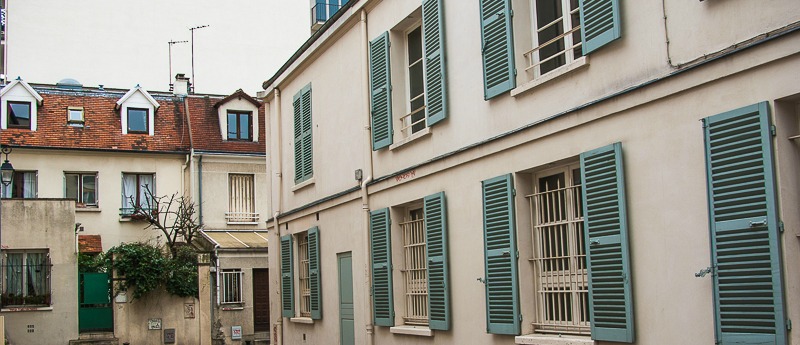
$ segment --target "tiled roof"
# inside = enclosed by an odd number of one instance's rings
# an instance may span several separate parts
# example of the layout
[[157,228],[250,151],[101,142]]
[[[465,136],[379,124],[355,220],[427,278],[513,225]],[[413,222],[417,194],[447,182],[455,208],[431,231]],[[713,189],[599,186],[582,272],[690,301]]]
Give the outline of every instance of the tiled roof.
[[100,235],[79,235],[78,237],[79,253],[102,253],[102,244]]
[[259,104],[258,113],[258,124],[259,142],[235,141],[223,140],[220,128],[220,124],[217,110],[214,105],[220,102],[220,98],[192,96],[188,98],[189,110],[192,122],[191,126],[195,150],[213,152],[259,153],[262,154],[266,153],[265,108],[263,104]]

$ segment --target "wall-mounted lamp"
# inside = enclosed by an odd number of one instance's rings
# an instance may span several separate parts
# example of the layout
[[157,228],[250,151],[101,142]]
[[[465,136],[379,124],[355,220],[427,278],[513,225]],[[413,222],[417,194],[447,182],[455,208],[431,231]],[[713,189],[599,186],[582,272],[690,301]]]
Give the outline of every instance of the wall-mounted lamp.
[[12,165],[8,159],[8,155],[13,150],[7,146],[1,146],[0,150],[5,156],[5,160],[0,167],[0,173],[2,180],[2,184],[7,187],[12,184],[14,176],[14,169]]

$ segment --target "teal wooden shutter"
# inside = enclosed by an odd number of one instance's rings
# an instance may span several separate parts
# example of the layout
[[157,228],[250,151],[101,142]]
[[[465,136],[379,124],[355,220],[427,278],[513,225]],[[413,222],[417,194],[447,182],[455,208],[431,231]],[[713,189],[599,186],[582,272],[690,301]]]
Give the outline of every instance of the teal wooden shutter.
[[587,55],[593,51],[612,41],[621,37],[621,25],[619,0],[579,0],[580,10],[580,20],[582,25],[581,32],[583,54]]
[[585,237],[589,285],[589,302],[592,338],[596,340],[632,343],[634,338],[634,324],[631,285],[631,274],[629,258],[624,179],[621,146],[620,142],[583,153],[580,157],[583,186],[583,206]]
[[724,113],[704,119],[710,220],[711,247],[713,272],[717,344],[786,344],[784,304],[782,286],[778,222],[769,117],[768,104],[764,102]]
[[302,133],[302,104],[301,99],[302,91],[301,91],[294,95],[293,100],[294,124],[294,180],[295,184],[303,180]]
[[390,45],[388,32],[386,32],[370,42],[369,46],[370,52],[369,58],[370,76],[370,105],[372,142],[373,150],[377,150],[391,145],[393,141],[392,117],[391,110],[391,84],[390,61],[389,49]]
[[310,308],[311,316],[312,319],[321,319],[322,317],[321,283],[319,251],[319,230],[316,226],[308,230],[308,247],[309,269]]
[[512,89],[516,86],[515,77],[516,73],[514,56],[512,22],[512,12],[510,0],[480,0],[482,53],[483,59],[484,95],[487,100]]
[[293,244],[291,235],[285,235],[280,238],[281,254],[281,285],[282,317],[293,317],[294,315],[293,265]]
[[441,192],[424,198],[424,219],[426,235],[427,268],[429,325],[430,329],[437,330],[448,330],[450,326],[450,308],[448,275],[447,224],[445,194]]
[[374,324],[380,326],[394,326],[394,316],[392,286],[391,243],[390,229],[391,225],[390,215],[388,208],[370,212],[370,236],[372,256],[372,284],[373,312]]
[[422,17],[422,21],[424,53],[426,58],[425,63],[425,89],[427,125],[431,126],[445,119],[447,115],[446,68],[444,27],[443,16],[443,5],[442,0],[424,0],[422,6],[423,10]]
[[304,181],[313,176],[313,159],[312,130],[311,85],[309,84],[302,89],[293,97],[294,117],[294,141],[295,145],[294,149],[295,159],[295,184]]
[[512,175],[508,174],[493,178],[482,182],[483,197],[483,217],[485,260],[485,285],[487,321],[487,332],[497,334],[519,335],[521,316],[519,309],[518,274],[517,264],[518,254],[516,243],[516,235],[514,209],[514,191]]

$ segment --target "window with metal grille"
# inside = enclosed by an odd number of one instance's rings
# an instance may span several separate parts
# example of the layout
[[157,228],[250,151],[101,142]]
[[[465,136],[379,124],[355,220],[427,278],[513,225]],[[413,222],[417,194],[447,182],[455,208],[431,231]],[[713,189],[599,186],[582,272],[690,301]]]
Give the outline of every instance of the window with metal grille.
[[532,262],[534,266],[536,318],[533,324],[535,331],[565,334],[590,334],[590,325],[588,305],[588,282],[583,223],[581,177],[580,166],[570,165],[536,174],[534,178],[535,193],[526,197],[530,200],[532,222],[533,254]]
[[243,272],[239,269],[223,269],[221,273],[221,279],[222,287],[220,303],[223,304],[240,304],[244,302],[242,296],[242,288]]
[[580,9],[578,0],[532,0],[532,9],[533,49],[524,54],[528,65],[527,70],[533,69],[534,79],[550,72],[562,66],[569,64],[582,56],[581,37]]
[[422,208],[409,210],[409,217],[407,221],[400,223],[403,235],[404,261],[404,269],[406,314],[404,317],[404,323],[411,325],[428,325],[429,321],[428,314],[428,294],[427,271],[426,260],[427,256],[426,249],[426,237],[424,225],[424,213]]
[[258,221],[258,214],[255,210],[254,181],[254,175],[250,174],[229,174],[229,210],[226,214],[226,219],[228,223],[253,223]]
[[300,317],[311,317],[310,304],[311,300],[310,291],[309,266],[308,245],[308,232],[304,232],[298,235],[298,246],[299,274],[300,302]]
[[23,251],[9,250],[4,250],[2,270],[3,277],[2,306],[43,305],[51,305],[51,264],[48,250],[27,250]]

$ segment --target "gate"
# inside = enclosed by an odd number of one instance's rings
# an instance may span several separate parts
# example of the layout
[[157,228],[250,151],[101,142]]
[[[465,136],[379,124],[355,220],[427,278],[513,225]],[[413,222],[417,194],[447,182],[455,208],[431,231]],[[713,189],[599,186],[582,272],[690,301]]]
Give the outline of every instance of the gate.
[[79,273],[79,332],[98,331],[113,331],[113,311],[111,301],[111,281],[109,273]]

